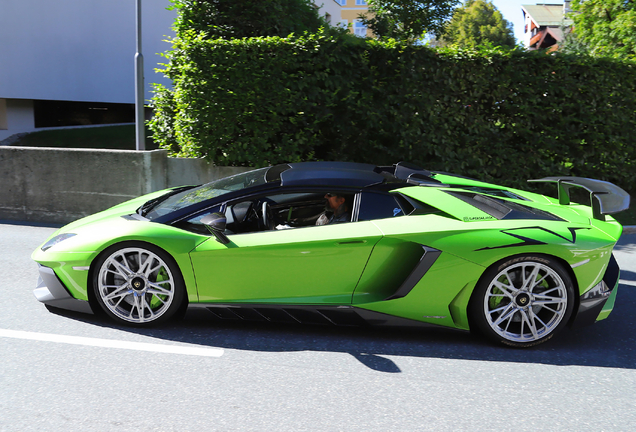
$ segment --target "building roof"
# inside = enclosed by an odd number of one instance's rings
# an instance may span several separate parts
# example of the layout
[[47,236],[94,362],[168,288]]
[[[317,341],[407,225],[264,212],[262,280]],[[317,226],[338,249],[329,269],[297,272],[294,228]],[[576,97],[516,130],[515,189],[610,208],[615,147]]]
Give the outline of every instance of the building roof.
[[[525,5],[521,6],[525,14],[529,15],[536,25],[541,27],[548,26],[561,26],[564,22],[564,12],[563,14],[564,7],[563,2],[559,4],[547,4]],[[565,24],[567,25],[572,24],[566,19]]]
[[562,41],[564,38],[564,33],[562,29],[560,28],[549,28],[551,29],[547,29],[548,33],[558,42]]

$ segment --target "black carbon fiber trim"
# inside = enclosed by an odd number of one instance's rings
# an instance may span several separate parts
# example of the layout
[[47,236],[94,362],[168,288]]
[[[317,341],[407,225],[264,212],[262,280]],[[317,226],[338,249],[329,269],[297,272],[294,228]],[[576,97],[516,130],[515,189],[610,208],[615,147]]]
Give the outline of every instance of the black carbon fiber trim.
[[307,324],[346,326],[359,326],[365,324],[365,320],[360,317],[355,308],[348,306],[287,305],[241,304],[219,304],[200,303],[188,305],[192,308],[205,308],[216,318],[220,320],[228,320],[253,321],[295,324],[299,323]]
[[581,296],[580,301],[579,308],[576,315],[571,323],[573,328],[594,324],[599,315],[612,292],[616,286],[619,279],[620,271],[618,264],[614,256],[612,255],[602,281],[596,286]]
[[227,304],[191,303],[188,308],[199,309],[205,309],[210,312],[211,317],[219,321],[240,321],[263,322],[290,324],[300,324],[353,327],[372,326],[423,327],[438,327],[434,324],[422,322],[350,306],[286,305],[242,304]]

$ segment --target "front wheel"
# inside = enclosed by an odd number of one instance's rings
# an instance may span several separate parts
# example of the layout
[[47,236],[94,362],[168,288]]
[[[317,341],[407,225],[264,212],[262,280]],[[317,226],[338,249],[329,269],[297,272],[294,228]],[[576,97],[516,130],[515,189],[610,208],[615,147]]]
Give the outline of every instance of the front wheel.
[[473,294],[469,308],[472,323],[486,336],[495,341],[515,347],[530,347],[544,342],[551,338],[566,325],[574,307],[574,293],[573,284],[569,275],[560,263],[548,256],[523,255],[507,259],[494,265],[485,272]]
[[140,326],[159,323],[167,320],[178,311],[184,299],[184,282],[177,266],[173,259],[163,251],[149,244],[124,244],[111,247],[103,253],[95,264],[93,275],[93,288],[96,301],[108,316],[124,324]]

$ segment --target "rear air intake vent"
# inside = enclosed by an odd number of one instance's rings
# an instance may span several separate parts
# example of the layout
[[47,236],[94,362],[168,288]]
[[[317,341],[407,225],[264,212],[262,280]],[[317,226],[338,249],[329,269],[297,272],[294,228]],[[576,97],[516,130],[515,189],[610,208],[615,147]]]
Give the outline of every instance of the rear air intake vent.
[[517,219],[540,220],[554,220],[561,221],[562,219],[552,214],[542,210],[534,208],[515,202],[503,200],[484,195],[468,192],[458,192],[448,191],[449,194],[473,206],[499,220]]

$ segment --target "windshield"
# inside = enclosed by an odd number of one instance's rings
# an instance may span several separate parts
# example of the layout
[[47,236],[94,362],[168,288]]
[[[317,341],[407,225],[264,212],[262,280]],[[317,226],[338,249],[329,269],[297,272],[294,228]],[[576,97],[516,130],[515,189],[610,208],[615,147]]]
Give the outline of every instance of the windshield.
[[262,185],[266,183],[266,173],[270,167],[266,167],[213,181],[204,185],[186,190],[173,195],[153,206],[142,206],[142,215],[151,220],[194,204],[232,192],[254,186]]

